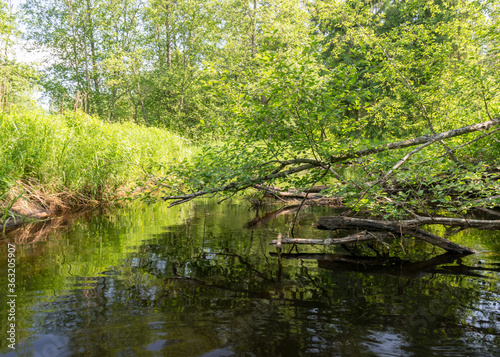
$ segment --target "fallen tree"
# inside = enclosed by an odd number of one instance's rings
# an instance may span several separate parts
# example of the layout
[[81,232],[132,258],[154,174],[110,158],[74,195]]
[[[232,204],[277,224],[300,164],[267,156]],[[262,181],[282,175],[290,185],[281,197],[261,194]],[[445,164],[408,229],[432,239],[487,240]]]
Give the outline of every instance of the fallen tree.
[[[318,156],[314,158],[296,158],[288,160],[272,160],[244,167],[251,172],[257,171],[258,173],[240,180],[237,176],[226,176],[224,181],[229,183],[216,185],[189,193],[165,196],[163,200],[172,201],[170,207],[207,195],[222,193],[229,195],[252,188],[262,192],[264,196],[271,196],[283,199],[297,199],[302,201],[298,208],[294,207],[293,212],[299,212],[304,201],[311,200],[326,199],[331,186],[317,185],[318,181],[329,174],[338,180],[337,187],[354,187],[357,191],[357,201],[350,206],[355,206],[376,186],[386,194],[377,197],[393,204],[401,193],[405,194],[405,187],[400,185],[397,180],[391,180],[391,185],[387,185],[389,179],[411,156],[435,143],[451,138],[495,127],[500,124],[500,116],[485,122],[462,127],[433,135],[425,135],[412,139],[389,143],[371,148],[345,152],[337,155],[329,155],[320,160]],[[344,229],[363,231],[347,237],[322,241],[292,238],[286,238],[272,244],[318,244],[327,245],[366,241],[382,238],[384,234],[401,235],[417,238],[444,249],[448,252],[462,254],[470,254],[474,251],[419,228],[423,225],[437,224],[465,228],[496,229],[500,228],[500,221],[471,219],[454,217],[425,217],[416,213],[403,202],[395,202],[410,219],[400,219],[396,221],[388,221],[343,217],[322,217],[316,228],[329,230]],[[378,179],[359,183],[347,182],[332,168],[334,164],[343,164],[347,166],[364,157],[377,155],[383,152],[399,150],[410,147],[416,147],[405,154],[385,172],[380,173]],[[313,174],[313,179],[309,179],[310,187],[282,189],[273,183],[280,179],[303,175],[305,171]],[[471,209],[476,204],[486,209],[484,205],[498,201],[498,185],[494,179],[488,185],[495,194],[485,197],[480,197],[483,191],[480,187],[476,193],[470,192]],[[418,183],[406,189],[421,192],[430,191],[434,188],[444,186],[445,177],[427,185]],[[448,188],[446,200],[450,200],[452,190],[456,196],[461,192]],[[420,201],[422,208],[431,202],[423,199]],[[343,197],[339,196],[337,201],[342,202]],[[483,177],[488,181],[488,175],[478,176]],[[480,136],[481,138],[487,137],[487,133]],[[396,190],[392,189],[395,185],[399,185]]]
[[[220,193],[233,193],[256,187],[261,191],[265,184],[269,184],[275,180],[315,169],[326,170],[333,173],[335,177],[339,178],[340,176],[332,170],[332,165],[344,162],[350,162],[351,160],[373,155],[388,151],[397,150],[410,147],[417,146],[417,147],[402,157],[394,166],[371,185],[371,187],[384,182],[413,155],[427,147],[435,143],[451,138],[479,131],[487,130],[500,124],[500,116],[491,120],[432,135],[425,135],[412,139],[389,143],[376,147],[359,150],[353,152],[347,151],[337,155],[331,155],[322,160],[307,158],[299,158],[288,160],[273,160],[258,164],[256,167],[247,167],[246,169],[251,171],[258,168],[269,167],[258,176],[248,177],[242,180],[228,180],[233,182],[215,187],[199,190],[194,192],[176,195],[167,195],[163,197],[163,201],[172,201],[169,206],[170,207],[190,201],[198,197]],[[268,191],[273,192],[271,186]]]
[[[354,222],[345,223],[342,219],[348,217],[323,217],[317,227],[318,229],[325,230],[368,228],[367,230],[341,238],[317,239],[291,238],[283,238],[279,236],[277,240],[273,240],[269,243],[279,248],[286,244],[297,244],[320,245],[328,246],[337,244],[342,245],[350,243],[358,243],[375,240],[381,241],[399,236],[408,236],[418,238],[443,249],[450,253],[457,254],[472,254],[476,252],[475,250],[459,245],[450,241],[419,228],[404,228],[396,224],[391,224],[387,222],[379,222],[371,220],[364,220],[358,219]],[[341,222],[341,224],[332,224],[332,218],[336,218],[335,222]],[[328,218],[330,221],[325,223]]]
[[[240,78],[246,78],[240,85],[232,88],[229,78],[237,73],[223,74],[217,80],[217,87],[232,106],[213,127],[221,133],[214,144],[206,147],[190,162],[176,163],[161,187],[167,191],[162,198],[173,206],[201,197],[223,194],[228,198],[241,191],[257,189],[260,194],[301,200],[298,211],[309,201],[336,197],[354,214],[368,212],[381,220],[402,221],[416,219],[420,216],[446,215],[453,219],[463,219],[475,208],[490,209],[500,205],[498,176],[488,170],[498,170],[499,132],[498,66],[493,65],[492,53],[483,50],[485,43],[497,43],[488,34],[497,29],[498,24],[490,21],[469,21],[470,27],[464,29],[461,23],[471,15],[470,8],[458,6],[452,13],[461,15],[450,22],[435,18],[432,26],[424,27],[406,21],[409,31],[402,34],[398,25],[382,34],[369,28],[378,26],[369,7],[364,14],[339,4],[331,15],[339,16],[337,25],[343,31],[335,31],[320,46],[288,47],[282,51],[270,46],[254,57],[253,66],[242,70]],[[399,227],[398,233],[423,239],[450,251],[472,252],[420,229],[421,221]],[[342,53],[357,48],[359,61],[346,63]],[[287,233],[293,237],[298,212]],[[436,41],[436,33],[450,34],[449,38]],[[313,192],[315,185],[331,185],[319,192]],[[474,19],[482,18],[486,12],[477,10]],[[419,46],[407,47],[408,41],[420,42]],[[464,51],[471,56],[456,56],[457,51]],[[420,13],[416,12],[407,14],[411,20]],[[446,224],[456,223],[448,220],[433,223]],[[377,227],[366,227],[359,230],[371,231]],[[466,227],[483,225],[469,222]],[[397,234],[394,227],[385,232]],[[345,169],[358,171],[352,176]]]
[[[414,237],[425,241],[431,244],[439,247],[451,253],[460,254],[470,254],[475,253],[475,250],[462,246],[419,228],[419,225],[432,223],[433,224],[438,224],[436,220],[426,219],[396,222],[388,221],[380,221],[369,219],[364,219],[348,217],[337,216],[333,217],[321,217],[316,227],[321,230],[332,230],[345,229],[349,230],[356,229],[361,229],[369,231],[384,232],[388,232],[400,236],[404,235]],[[440,224],[450,223],[450,220],[443,219]],[[460,220],[452,220],[457,224],[465,225],[465,222],[457,222]],[[500,220],[495,224],[500,227]]]

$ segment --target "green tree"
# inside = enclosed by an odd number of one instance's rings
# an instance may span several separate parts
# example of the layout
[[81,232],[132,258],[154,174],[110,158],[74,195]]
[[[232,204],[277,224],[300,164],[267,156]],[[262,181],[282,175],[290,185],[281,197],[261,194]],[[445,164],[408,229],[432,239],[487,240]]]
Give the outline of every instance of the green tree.
[[97,22],[96,8],[100,5],[89,0],[75,0],[53,1],[45,3],[34,0],[27,0],[23,6],[26,24],[28,28],[27,39],[35,41],[37,45],[47,49],[52,55],[51,62],[46,69],[41,84],[50,95],[51,102],[56,107],[79,105],[89,113],[100,113],[102,109],[99,105],[100,101],[101,89],[98,65],[100,55],[98,45],[100,39],[96,31]]
[[11,7],[9,7],[5,1],[0,1],[0,110],[5,110],[15,104],[21,104],[28,101],[37,75],[34,69],[27,65],[18,62],[14,57],[14,45],[19,41],[19,32],[17,28],[16,16]]
[[[340,195],[356,209],[377,207],[380,214],[395,215],[421,209],[423,202],[418,196],[418,187],[424,185],[430,192],[430,200],[459,213],[472,204],[460,186],[470,189],[471,177],[485,177],[489,174],[485,168],[470,165],[485,157],[489,166],[497,164],[498,143],[484,134],[480,150],[474,149],[462,134],[498,126],[497,70],[491,58],[497,58],[498,38],[494,35],[498,22],[493,3],[475,2],[444,2],[430,1],[407,1],[395,4],[404,21],[398,25],[385,25],[370,5],[328,1],[322,2],[310,13],[336,24],[329,30],[311,27],[310,32],[316,35],[306,43],[293,46],[283,44],[276,33],[268,30],[266,42],[280,45],[265,47],[252,59],[252,65],[241,70],[245,79],[235,83],[228,80],[231,73],[225,73],[218,85],[232,103],[232,116],[222,126],[234,136],[224,144],[208,147],[194,163],[172,169],[184,180],[187,193],[179,194],[171,193],[167,198],[179,203],[207,193],[224,192],[229,194],[264,183],[306,188],[321,180],[337,182],[330,194]],[[408,195],[390,198],[388,204],[379,207],[378,202],[387,202],[383,185],[396,174],[399,184],[408,185]],[[346,182],[334,169],[353,165],[363,172],[358,182]],[[473,189],[475,198],[498,194],[498,185],[488,185],[484,183]],[[419,169],[397,174],[397,169],[411,159]],[[451,205],[444,202],[443,192],[458,192]],[[412,146],[418,146],[401,154],[388,149],[403,149]],[[442,183],[432,182],[433,177],[446,177]],[[486,120],[491,119],[485,126],[469,126]],[[407,211],[401,210],[400,200],[404,200]],[[374,135],[379,141],[367,140]],[[377,153],[376,159],[366,158]]]

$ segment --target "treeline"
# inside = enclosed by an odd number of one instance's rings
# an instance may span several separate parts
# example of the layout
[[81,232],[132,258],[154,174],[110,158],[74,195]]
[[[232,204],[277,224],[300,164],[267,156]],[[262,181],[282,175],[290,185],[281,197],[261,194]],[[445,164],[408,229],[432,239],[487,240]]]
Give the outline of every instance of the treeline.
[[[497,88],[498,34],[491,25],[497,20],[498,5],[493,1],[440,0],[364,1],[253,0],[246,2],[235,0],[210,1],[198,0],[55,0],[49,1],[27,0],[22,8],[26,37],[33,44],[51,53],[39,82],[49,98],[53,111],[76,107],[111,121],[127,120],[189,132],[200,125],[212,133],[217,129],[223,134],[220,123],[233,122],[234,104],[239,97],[270,106],[280,100],[265,94],[274,79],[266,77],[278,63],[293,71],[295,65],[303,74],[312,68],[311,79],[318,86],[327,85],[334,102],[320,97],[313,111],[325,111],[327,115],[316,119],[325,122],[321,130],[337,133],[347,126],[374,137],[383,135],[388,127],[398,126],[401,132],[419,132],[423,122],[442,115],[453,116],[442,102],[457,99],[450,96],[476,80],[475,89],[459,99],[466,102],[467,111],[485,113],[484,106]],[[307,91],[315,95],[313,85],[304,84]],[[336,118],[336,129],[332,129],[332,117]]]
[[21,35],[18,29],[18,16],[13,12],[12,7],[8,6],[5,1],[0,1],[0,112],[5,110],[14,104],[26,103],[30,100],[30,96],[38,78],[38,73],[33,67],[18,61],[14,55],[14,48]]
[[51,107],[55,110],[77,106],[86,112],[113,121],[133,120],[148,125],[156,125],[183,130],[198,126],[201,120],[208,123],[224,115],[225,99],[208,83],[229,73],[232,80],[237,80],[239,71],[252,67],[252,59],[261,50],[266,34],[271,32],[284,43],[296,45],[304,42],[308,35],[308,11],[305,3],[293,0],[263,2],[255,0],[249,3],[231,0],[216,1],[134,0],[61,0],[51,1],[27,0],[23,7],[28,39],[37,46],[50,51],[52,55],[46,66],[40,83],[51,101]]

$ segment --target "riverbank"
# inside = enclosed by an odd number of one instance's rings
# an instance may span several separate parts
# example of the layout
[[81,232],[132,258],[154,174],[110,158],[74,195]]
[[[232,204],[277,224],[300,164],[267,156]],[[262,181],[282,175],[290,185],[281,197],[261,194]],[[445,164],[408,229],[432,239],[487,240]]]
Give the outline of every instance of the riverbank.
[[37,108],[16,108],[8,112],[0,112],[0,228],[16,226],[21,222],[44,219],[66,212],[102,205],[115,205],[132,195],[134,188],[150,180],[151,176],[160,176],[166,173],[164,164],[176,159],[181,159],[191,156],[197,148],[187,140],[166,130],[146,127],[130,123],[107,123],[81,112],[66,112],[62,114],[48,114]]

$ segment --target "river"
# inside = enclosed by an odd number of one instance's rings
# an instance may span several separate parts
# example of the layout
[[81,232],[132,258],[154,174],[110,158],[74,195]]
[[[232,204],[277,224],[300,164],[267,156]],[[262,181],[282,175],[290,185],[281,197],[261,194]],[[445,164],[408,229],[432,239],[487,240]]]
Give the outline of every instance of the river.
[[[7,242],[16,244],[16,349],[8,348],[7,323],[2,324],[0,354],[7,356],[274,356],[500,356],[500,231],[467,230],[449,238],[458,243],[478,250],[477,254],[459,258],[442,254],[439,249],[412,239],[395,241],[389,246],[366,248],[361,252],[372,257],[354,259],[341,247],[302,246],[295,248],[285,246],[281,255],[268,243],[280,233],[286,234],[295,213],[270,215],[250,209],[244,201],[233,200],[218,204],[212,200],[202,200],[169,209],[162,203],[147,205],[141,203],[60,222],[57,229],[50,226],[8,235],[2,242],[0,285],[7,291]],[[315,230],[312,226],[319,216],[333,214],[332,208],[310,207],[302,211],[298,224],[299,237],[328,238],[334,233]],[[382,255],[390,251],[391,259],[376,258],[375,250]],[[6,307],[0,314],[4,323],[8,319]],[[433,226],[434,232],[444,235],[444,228]]]

